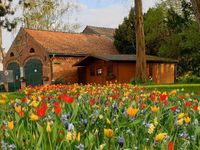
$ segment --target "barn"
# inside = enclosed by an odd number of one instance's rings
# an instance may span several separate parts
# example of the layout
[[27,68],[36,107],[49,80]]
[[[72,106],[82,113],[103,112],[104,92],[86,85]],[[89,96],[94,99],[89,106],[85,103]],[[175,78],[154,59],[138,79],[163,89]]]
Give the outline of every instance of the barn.
[[[111,81],[112,82],[117,81],[121,83],[125,83],[129,82],[133,79],[135,78],[136,68],[136,55],[90,55],[81,60],[75,64],[74,65],[74,66],[82,68],[84,68],[84,83],[96,83],[103,84],[107,82],[107,81]],[[177,61],[175,60],[152,56],[146,56],[147,63],[147,67],[146,71],[147,77],[150,77],[154,82],[159,84],[162,83],[174,83],[175,80],[176,72]]]
[[8,91],[13,91],[17,90],[26,86],[32,86],[44,84],[50,84],[60,79],[71,82],[82,82],[81,68],[71,66],[88,55],[114,54],[118,54],[118,52],[114,46],[112,41],[109,37],[93,34],[88,34],[80,33],[82,34],[59,32],[55,32],[39,30],[34,30],[23,28],[21,28],[19,32],[7,53],[3,61],[4,70],[13,70],[15,82],[11,83],[5,83],[5,86]]
[[[61,80],[72,83],[99,83],[103,84],[107,81],[129,82],[135,75],[136,55],[120,55],[113,43],[114,29],[88,26],[82,33],[74,33],[58,32],[21,28],[15,39],[3,60],[3,70],[13,70],[14,82],[10,83],[5,83],[6,90],[10,91],[14,91],[27,86],[31,86],[51,84]],[[173,60],[151,56],[147,56],[147,75],[152,77],[156,83],[174,83],[175,79],[177,61]]]

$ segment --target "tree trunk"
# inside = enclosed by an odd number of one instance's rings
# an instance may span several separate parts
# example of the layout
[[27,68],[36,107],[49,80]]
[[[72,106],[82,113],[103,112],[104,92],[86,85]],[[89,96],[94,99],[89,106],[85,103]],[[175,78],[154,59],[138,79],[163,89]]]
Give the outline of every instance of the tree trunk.
[[194,13],[196,17],[197,22],[199,27],[199,32],[200,30],[200,0],[191,0],[192,5],[193,7]]
[[144,29],[144,25],[142,9],[142,0],[135,0],[135,14],[136,18],[135,20],[136,38],[136,70],[136,79],[140,81],[145,82],[146,80],[146,63],[145,46],[145,42]]
[[3,61],[4,55],[2,44],[2,27],[0,25],[0,52],[1,54],[0,59],[0,63]]

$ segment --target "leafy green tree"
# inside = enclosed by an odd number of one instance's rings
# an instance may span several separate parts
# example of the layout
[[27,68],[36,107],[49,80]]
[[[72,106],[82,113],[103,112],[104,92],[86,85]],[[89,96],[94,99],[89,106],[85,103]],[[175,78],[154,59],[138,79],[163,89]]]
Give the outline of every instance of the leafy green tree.
[[66,19],[64,22],[63,18],[66,18],[72,11],[77,9],[78,6],[70,1],[65,1],[65,2],[61,0],[60,1],[56,0],[40,0],[36,1],[30,0],[22,0],[19,2],[23,9],[23,14],[22,23],[23,21],[25,27],[28,28],[45,30],[62,31],[69,31],[73,32],[73,31],[78,29],[79,27],[79,25],[77,24],[67,23]]
[[169,35],[168,32],[165,21],[165,18],[166,14],[164,10],[163,6],[159,6],[155,8],[150,8],[144,16],[145,35],[146,45],[147,50],[147,54],[153,55],[157,55],[158,53],[158,51],[163,42],[165,42],[166,37]]
[[12,6],[12,0],[0,0],[0,49],[2,57],[4,57],[4,54],[2,46],[2,28],[7,29],[8,32],[9,30],[9,32],[13,30],[16,27],[17,23],[16,19],[11,20],[10,17],[11,16],[15,14],[15,10]]
[[123,23],[120,25],[119,25],[118,29],[116,29],[114,37],[114,43],[119,52],[123,54],[135,54],[136,52],[136,45],[135,28],[135,17],[134,8],[131,8],[130,12],[128,17],[125,17]]

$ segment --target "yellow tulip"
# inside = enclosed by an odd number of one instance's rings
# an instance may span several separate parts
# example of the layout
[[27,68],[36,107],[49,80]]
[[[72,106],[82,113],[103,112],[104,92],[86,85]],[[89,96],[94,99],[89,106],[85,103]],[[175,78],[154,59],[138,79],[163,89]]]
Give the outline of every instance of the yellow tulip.
[[177,123],[179,125],[183,125],[183,120],[184,122],[183,118],[182,118],[178,120]]
[[130,106],[127,110],[127,112],[128,116],[132,117],[136,117],[134,116],[138,113],[139,109],[134,109],[131,107]]
[[108,138],[112,138],[114,134],[113,130],[111,129],[104,129],[104,136],[106,136]]
[[159,141],[159,142],[163,140],[166,136],[168,134],[164,133],[161,133],[157,135],[156,134],[155,141]]
[[39,120],[39,116],[36,115],[32,113],[30,116],[30,120],[32,121],[36,121]]
[[8,120],[8,128],[12,130],[14,129],[14,122],[12,121],[9,122]]
[[0,104],[5,104],[7,102],[4,100],[0,100]]
[[191,118],[189,117],[185,117],[184,119],[185,123],[190,123],[191,122]]
[[178,119],[180,119],[184,117],[185,117],[185,113],[181,113],[179,114],[178,115]]
[[17,111],[18,113],[21,112],[21,106],[15,106],[16,113]]
[[30,106],[32,106],[36,108],[38,107],[39,103],[39,102],[34,100],[34,102],[33,100],[30,104]]
[[50,122],[47,122],[46,132],[47,131],[49,134],[51,131]]
[[3,94],[2,97],[3,99],[7,99],[8,98],[7,95]]
[[153,106],[152,108],[151,106],[151,111],[154,113],[158,112],[159,108],[160,107]]
[[81,136],[80,131],[77,136],[77,141],[80,142],[80,140]]

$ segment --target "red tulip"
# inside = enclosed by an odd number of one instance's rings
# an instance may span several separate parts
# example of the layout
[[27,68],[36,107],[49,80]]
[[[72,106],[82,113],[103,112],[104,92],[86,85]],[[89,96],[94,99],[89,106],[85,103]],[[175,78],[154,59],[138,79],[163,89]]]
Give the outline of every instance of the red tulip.
[[95,104],[95,100],[93,98],[92,100],[91,98],[90,103],[91,106]]
[[184,106],[188,107],[192,106],[192,102],[186,102],[185,101]]
[[62,111],[61,107],[56,107],[55,109],[55,113],[58,115],[60,115]]
[[174,150],[174,142],[172,141],[171,140],[168,144],[168,150]]
[[177,109],[177,106],[174,106],[170,108],[173,112],[174,111]]

